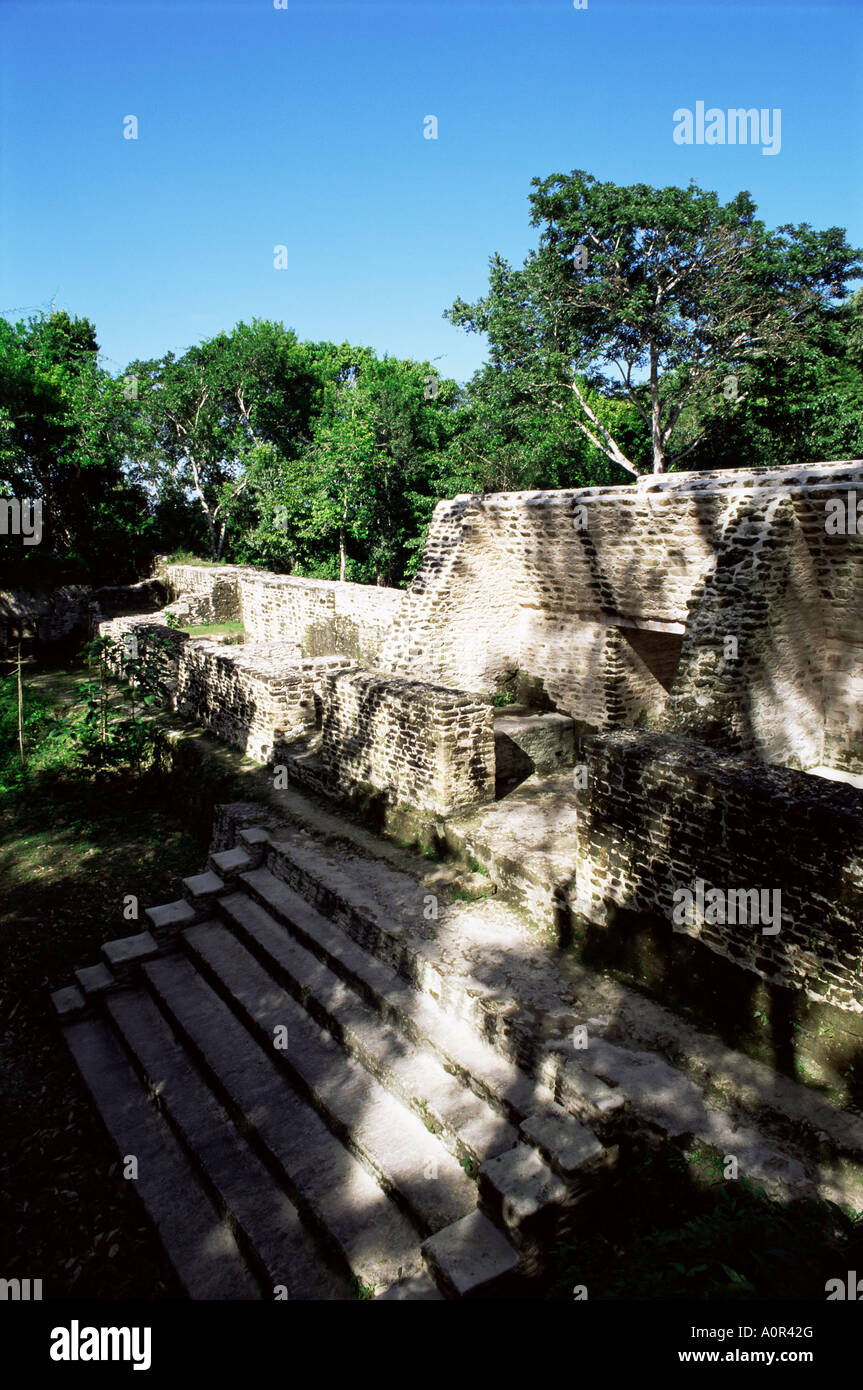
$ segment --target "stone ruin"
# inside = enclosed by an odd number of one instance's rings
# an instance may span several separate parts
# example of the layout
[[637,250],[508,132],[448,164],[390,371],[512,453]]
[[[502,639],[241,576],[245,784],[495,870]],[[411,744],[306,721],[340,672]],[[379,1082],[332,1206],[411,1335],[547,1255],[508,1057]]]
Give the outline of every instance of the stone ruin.
[[[256,1234],[237,1206],[264,1161],[301,1212],[340,1249],[347,1269],[389,1298],[511,1297],[582,1203],[613,1189],[616,1156],[630,1144],[687,1134],[740,1156],[748,1173],[788,1194],[863,1199],[863,1122],[645,999],[578,966],[642,949],[640,984],[661,1001],[664,969],[750,1008],[771,1000],[776,1056],[796,1009],[831,1018],[851,1059],[863,1046],[863,535],[862,461],[747,473],[736,471],[640,478],[635,486],[457,497],[436,507],[420,568],[407,591],[267,574],[245,567],[159,564],[155,578],[171,595],[164,611],[95,620],[100,634],[135,642],[159,663],[169,706],[288,779],[277,809],[241,804],[220,808],[208,870],[184,881],[183,900],[146,910],[149,930],[105,945],[103,960],[54,997],[70,1045],[120,1148],[153,1142],[153,1119],[134,1087],[164,1076],[163,1187],[177,1186],[190,1163],[258,1252],[251,1271],[266,1290],[282,1262],[269,1225]],[[200,1264],[176,1233],[171,1254],[194,1297],[246,1297],[248,1267],[221,1231],[225,1265]],[[431,868],[373,832],[412,819],[417,843],[444,849],[487,888],[438,905],[438,894],[465,881],[444,864]],[[239,1167],[208,1171],[224,1113],[242,1121],[250,1151]],[[170,612],[190,625],[242,620],[242,635],[192,637],[166,624]],[[342,1297],[316,1268],[296,1277],[309,1297]],[[169,1246],[170,1212],[158,1183],[145,1198]],[[291,1048],[273,1061],[272,1028],[290,1016]],[[318,1169],[358,1195],[349,1219]],[[436,1145],[442,1169],[418,1180]],[[199,1238],[216,1217],[198,1203]],[[339,802],[364,810],[362,822],[339,814]],[[260,1095],[279,1096],[273,1114],[257,1105]]]
[[243,645],[190,637],[162,625],[157,614],[103,621],[100,634],[135,632],[140,647],[158,650],[174,707],[261,762],[285,766],[291,779],[332,796],[372,796],[385,806],[409,807],[428,822],[458,820],[530,776],[574,770],[566,776],[560,837],[572,858],[529,906],[544,919],[571,918],[606,928],[624,911],[671,920],[674,888],[698,881],[782,890],[783,931],[755,942],[747,925],[673,924],[729,961],[843,1008],[863,1013],[861,972],[863,724],[863,541],[856,531],[832,535],[826,525],[830,499],[863,499],[863,463],[835,463],[788,470],[643,477],[633,486],[457,497],[436,509],[420,567],[408,591],[268,574],[244,567],[160,565],[156,576],[175,597],[167,609],[193,623],[244,622]]

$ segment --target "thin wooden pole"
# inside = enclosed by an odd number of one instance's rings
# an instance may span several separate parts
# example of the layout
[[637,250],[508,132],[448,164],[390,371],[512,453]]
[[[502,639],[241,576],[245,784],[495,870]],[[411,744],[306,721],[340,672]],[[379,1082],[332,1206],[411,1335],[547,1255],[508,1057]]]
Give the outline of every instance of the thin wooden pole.
[[21,662],[21,643],[19,639],[18,646],[17,681],[18,707],[18,721],[19,755],[22,768],[25,766],[25,760],[23,730],[23,696]]

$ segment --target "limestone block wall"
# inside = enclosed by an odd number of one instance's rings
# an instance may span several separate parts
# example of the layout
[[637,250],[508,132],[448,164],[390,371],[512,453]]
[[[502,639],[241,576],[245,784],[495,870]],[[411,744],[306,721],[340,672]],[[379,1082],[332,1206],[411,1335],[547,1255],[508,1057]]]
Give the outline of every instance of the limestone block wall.
[[353,670],[323,677],[321,761],[346,789],[370,786],[388,799],[443,816],[458,808],[494,799],[495,773],[493,708],[461,692],[427,684]]
[[169,564],[162,558],[156,565],[156,576],[162,579],[168,590],[170,599],[175,599],[181,596],[194,600],[190,610],[194,614],[196,623],[222,623],[241,619],[239,579],[243,574],[256,572],[244,566],[212,566]]
[[[307,660],[295,666],[285,665],[280,648],[259,644],[231,648],[207,641],[192,640],[185,645],[179,667],[176,710],[195,719],[227,742],[242,749],[252,758],[265,764],[272,758],[275,746],[301,737],[315,726],[315,690],[321,674],[321,661]],[[332,668],[332,659],[323,659],[324,670]]]
[[825,715],[822,762],[827,766],[859,775],[863,773],[863,643],[842,642],[828,639],[825,643],[825,665],[823,685],[823,700]]
[[136,636],[139,655],[151,662],[166,690],[169,707],[197,722],[260,763],[271,760],[275,746],[298,739],[316,726],[316,697],[323,674],[347,665],[345,658],[308,659],[291,665],[280,646],[269,644],[233,646],[190,636],[144,618],[122,618],[100,624],[99,633],[121,641],[126,633]]
[[[748,473],[734,471],[641,478],[635,486],[458,498],[437,507],[421,567],[395,617],[381,653],[382,668],[474,691],[487,691],[514,666],[541,682],[555,707],[596,730],[664,720],[670,730],[747,749],[769,762],[809,768],[829,759],[836,766],[859,766],[863,755],[858,726],[848,717],[846,693],[863,674],[863,535],[830,535],[825,525],[827,500],[848,489],[863,488],[863,462],[854,461]],[[843,645],[842,662],[827,665],[827,642],[834,657]]]
[[[770,982],[804,990],[809,998],[860,1014],[863,1007],[863,791],[799,772],[727,756],[676,736],[628,731],[584,738],[581,755],[587,767],[586,788],[579,793],[577,861],[570,886],[570,901],[586,919],[613,932],[617,908],[637,912],[701,940],[710,950]],[[700,879],[707,889],[779,890],[780,932],[768,935],[750,921],[673,924],[674,890],[694,887]]]
[[147,580],[138,584],[94,589],[86,585],[67,586],[45,593],[35,593],[18,589],[0,590],[0,652],[4,652],[16,644],[19,639],[46,645],[74,638],[85,639],[88,634],[90,613],[94,605],[104,614],[152,611],[158,608],[164,597],[163,588],[157,581]]
[[387,588],[253,572],[239,577],[240,606],[247,635],[253,641],[279,642],[290,648],[296,657],[312,657],[338,653],[369,667],[376,663],[383,636],[388,629],[403,597],[403,591]]
[[89,603],[91,610],[94,605],[106,617],[136,613],[153,612],[162,607],[166,598],[165,585],[160,581],[152,578],[143,580],[136,584],[123,586],[107,586],[91,590],[89,594]]
[[745,492],[726,513],[717,541],[717,562],[693,594],[677,677],[668,703],[666,725],[699,738],[749,748],[769,762],[806,768],[818,765],[822,759],[824,647],[818,553],[808,542],[801,520],[810,523],[809,499],[780,495],[764,500]]
[[69,586],[43,595],[16,589],[0,591],[0,650],[5,651],[12,647],[19,639],[47,643],[70,637],[84,625],[89,593],[87,586]]
[[[168,707],[175,708],[175,697],[183,651],[191,639],[185,634],[167,626],[162,622],[163,614],[153,615],[128,615],[106,620],[95,620],[94,636],[105,638],[125,646],[130,657],[146,657],[149,670],[165,691]],[[119,674],[122,664],[120,659],[114,659],[109,650],[108,663]]]
[[181,598],[194,622],[223,622],[242,619],[248,642],[283,644],[287,656],[296,659],[341,654],[365,666],[375,666],[382,642],[404,597],[403,590],[275,574],[244,566],[215,566],[173,565],[163,561],[156,567],[175,601]]

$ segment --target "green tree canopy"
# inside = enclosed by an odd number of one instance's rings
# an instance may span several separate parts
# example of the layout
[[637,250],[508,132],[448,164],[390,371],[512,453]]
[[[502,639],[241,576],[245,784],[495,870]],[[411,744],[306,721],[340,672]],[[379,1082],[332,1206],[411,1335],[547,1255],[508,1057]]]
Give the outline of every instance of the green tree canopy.
[[95,327],[88,320],[59,311],[14,324],[0,318],[0,493],[6,497],[42,503],[42,535],[39,545],[23,546],[19,537],[0,537],[3,566],[9,576],[31,583],[49,579],[133,577],[149,543],[150,512],[146,495],[125,476],[123,462],[129,423],[129,407],[119,383],[99,366]]
[[389,584],[401,582],[411,571],[437,496],[435,484],[439,456],[454,427],[453,405],[458,394],[455,382],[439,378],[431,364],[376,358],[369,349],[358,349],[349,370],[330,375],[312,434],[297,456],[262,471],[254,485],[261,521],[251,543],[282,549],[282,559],[314,573],[365,580]]
[[258,466],[275,458],[287,460],[295,456],[309,436],[310,422],[321,403],[325,379],[325,353],[307,350],[292,331],[270,321],[252,320],[191,348],[179,358],[171,352],[159,360],[133,362],[127,370],[127,380],[133,382],[139,408],[132,451],[140,477],[147,479],[160,495],[192,493],[202,513],[212,559],[222,558],[229,521]]
[[692,183],[685,189],[602,183],[583,171],[533,180],[531,224],[542,228],[539,247],[517,271],[498,255],[491,257],[489,294],[472,305],[458,298],[446,315],[455,324],[489,334],[492,366],[519,374],[542,414],[567,413],[567,391],[577,401],[576,425],[598,452],[632,476],[644,470],[591,400],[589,387],[628,400],[640,418],[655,473],[680,463],[741,403],[765,366],[785,362],[803,352],[820,323],[836,313],[849,281],[862,273],[861,252],[848,246],[842,228],[814,231],[808,224],[786,225],[771,233],[758,219],[752,197],[743,191],[727,204]]

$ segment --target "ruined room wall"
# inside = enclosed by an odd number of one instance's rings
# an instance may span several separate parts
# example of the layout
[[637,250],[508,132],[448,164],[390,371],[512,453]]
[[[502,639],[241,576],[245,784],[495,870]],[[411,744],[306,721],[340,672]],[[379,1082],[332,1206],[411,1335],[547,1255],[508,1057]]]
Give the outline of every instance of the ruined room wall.
[[[513,665],[542,682],[555,706],[582,722],[605,728],[606,654],[615,617],[683,626],[691,592],[710,564],[709,505],[702,499],[654,498],[633,487],[490,495],[438,505],[422,562],[384,648],[384,664],[391,669],[478,690],[493,689],[497,677]],[[634,651],[622,660],[635,679],[631,695],[650,690],[645,709],[655,706],[653,681]]]
[[[669,728],[747,746],[767,761],[815,767],[824,755],[824,721],[833,729],[828,756],[848,730],[837,684],[857,680],[860,637],[861,537],[828,537],[824,528],[824,498],[833,490],[863,482],[863,464],[851,463],[804,465],[797,469],[669,475],[639,479],[635,486],[458,498],[437,508],[420,569],[396,617],[381,657],[384,668],[472,690],[488,690],[512,664],[541,682],[549,699],[582,726],[603,729],[660,718],[667,707]],[[644,660],[650,627],[682,640],[679,661],[671,643],[657,672]],[[826,682],[826,638],[853,644]],[[622,646],[613,629],[625,632],[641,623],[642,633]],[[738,655],[726,656],[724,637],[737,637]],[[666,682],[676,666],[670,697]],[[846,762],[859,756],[845,748]]]
[[692,887],[699,878],[709,887],[781,890],[782,925],[778,935],[762,934],[760,925],[704,923],[684,930],[717,954],[772,983],[804,990],[809,998],[861,1013],[863,1006],[863,792],[799,772],[724,756],[699,744],[667,735],[626,732],[584,738],[581,752],[587,768],[586,788],[579,793],[578,850],[569,889],[570,904],[587,920],[614,933],[616,909],[648,915],[671,933],[675,888]]
[[239,580],[241,576],[256,572],[241,566],[213,566],[170,564],[160,558],[155,567],[156,576],[163,581],[172,600],[187,596],[191,601],[189,611],[195,623],[221,623],[239,620],[242,616],[240,602]]
[[323,679],[321,761],[347,790],[361,785],[382,793],[388,800],[444,815],[457,808],[493,799],[495,779],[493,708],[462,693],[437,686],[359,671],[328,674]]
[[364,665],[375,665],[382,639],[404,595],[402,591],[383,587],[258,573],[244,575],[239,579],[240,602],[248,640],[284,643],[297,656],[309,657],[340,653]]
[[168,585],[173,598],[186,600],[195,622],[223,622],[242,619],[248,642],[284,645],[286,658],[295,659],[341,654],[365,666],[374,666],[382,641],[403,598],[403,591],[382,587],[275,574],[245,566],[215,566],[173,565],[162,562],[157,571]]
[[[863,642],[835,641],[828,639],[825,644],[825,663],[823,685],[823,700],[825,715],[822,761],[825,766],[863,776]],[[863,593],[863,576],[861,576],[861,593]]]
[[496,496],[483,498],[463,495],[437,505],[423,552],[423,561],[394,618],[380,653],[381,670],[477,692],[493,692],[497,678],[518,670],[521,615],[502,535],[497,535],[497,522],[506,515],[491,508]]
[[[817,552],[809,548],[793,496],[744,492],[733,498],[716,534],[716,559],[708,575],[692,596],[679,667],[666,710],[665,726],[691,736],[748,750],[769,762],[806,768],[818,765],[822,755],[824,639]],[[806,512],[806,498],[797,500]]]
[[163,586],[157,580],[146,580],[138,584],[94,589],[86,585],[68,586],[44,593],[35,593],[14,588],[0,591],[0,652],[5,652],[20,641],[46,645],[76,638],[83,640],[87,637],[93,605],[103,614],[151,612],[159,607],[164,597]]
[[168,692],[168,707],[190,718],[261,763],[271,760],[275,746],[300,738],[316,725],[315,697],[323,673],[346,665],[343,657],[285,662],[283,648],[270,644],[231,646],[190,636],[144,618],[120,618],[99,625],[99,634],[122,641],[126,633],[136,636],[139,655],[153,662]]

